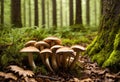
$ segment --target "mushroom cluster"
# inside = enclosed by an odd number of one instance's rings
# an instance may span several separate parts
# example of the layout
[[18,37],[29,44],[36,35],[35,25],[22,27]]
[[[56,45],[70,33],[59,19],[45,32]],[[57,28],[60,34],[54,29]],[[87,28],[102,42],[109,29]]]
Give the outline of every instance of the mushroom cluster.
[[79,54],[82,54],[80,53],[86,50],[83,46],[78,45],[74,45],[70,47],[64,46],[62,44],[61,38],[60,40],[58,37],[50,36],[52,37],[48,37],[44,39],[41,41],[34,41],[32,40],[25,43],[24,48],[19,51],[22,52],[28,53],[29,66],[30,65],[34,70],[36,67],[35,63],[33,59],[33,54],[35,53],[39,53],[39,57],[41,58],[42,63],[46,66],[49,71],[54,72],[59,71],[57,70],[61,69],[65,70],[72,69],[75,67],[76,63],[77,62],[79,58]]

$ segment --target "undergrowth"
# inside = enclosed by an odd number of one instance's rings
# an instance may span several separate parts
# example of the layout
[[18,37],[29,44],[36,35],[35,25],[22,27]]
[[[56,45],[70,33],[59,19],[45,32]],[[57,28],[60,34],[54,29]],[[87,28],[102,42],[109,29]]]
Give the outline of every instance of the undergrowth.
[[[23,62],[24,59],[25,61],[26,55],[24,54],[19,53],[19,51],[22,47],[23,48],[25,42],[29,41],[30,40],[34,40],[39,41],[43,39],[48,36],[55,36],[61,38],[62,42],[62,44],[66,46],[70,46],[76,44],[80,44],[86,46],[94,39],[90,39],[96,36],[96,32],[89,31],[91,30],[89,29],[80,29],[79,30],[78,25],[76,29],[75,26],[69,27],[65,27],[49,28],[33,27],[14,28],[8,27],[10,26],[6,26],[2,28],[0,28],[0,37],[1,35],[0,40],[0,68],[2,71],[3,67],[9,66],[7,65],[12,64],[17,64],[21,66],[25,65],[21,62]],[[35,58],[37,58],[36,56]]]

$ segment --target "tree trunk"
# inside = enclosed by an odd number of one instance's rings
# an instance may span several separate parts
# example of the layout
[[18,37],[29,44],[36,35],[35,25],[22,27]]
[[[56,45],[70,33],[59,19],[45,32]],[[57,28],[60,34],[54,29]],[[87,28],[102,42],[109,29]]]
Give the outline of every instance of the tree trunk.
[[70,22],[70,26],[73,25],[73,0],[69,0],[69,16]]
[[81,4],[81,0],[76,0],[76,17],[75,24],[82,24],[82,9],[81,6],[82,8]]
[[119,65],[120,61],[120,4],[119,6],[120,0],[104,0],[103,3],[103,18],[101,22],[97,37],[95,39],[88,47],[87,50],[88,55],[90,56],[93,61],[97,61],[99,65],[103,66],[104,67],[109,67],[114,66],[112,67]]
[[31,16],[31,0],[29,0],[29,27],[31,27],[32,23],[32,22],[31,19],[32,21]]
[[103,13],[103,0],[100,0],[101,8],[101,16]]
[[14,27],[22,27],[21,14],[21,2],[20,1],[22,0],[11,0],[11,23],[12,23]]
[[34,6],[35,10],[35,16],[34,14],[35,19],[34,17],[35,21],[34,22],[35,26],[36,26],[40,25],[38,23],[39,19],[37,18],[39,18],[38,13],[38,0],[35,0],[34,3],[35,8]]
[[26,0],[24,0],[24,5],[23,3],[24,7],[24,13],[23,11],[24,15],[23,13],[24,17],[24,26],[26,26]]
[[90,0],[86,0],[86,23],[89,27],[90,23]]
[[62,4],[63,4],[62,0],[60,0],[60,18],[61,28],[63,25],[63,9]]
[[49,1],[47,1],[47,22],[48,28],[50,26],[49,21],[50,23],[49,18]]
[[45,25],[45,0],[42,0],[42,26],[44,29]]
[[94,13],[95,17],[94,22],[95,26],[97,26],[97,8],[96,3],[97,5],[96,0],[94,0]]
[[57,4],[56,6],[56,0],[52,0],[53,12],[52,16],[53,14],[53,26],[57,26],[57,17],[56,8]]
[[1,0],[1,18],[0,16],[1,19],[0,24],[3,25],[4,25],[4,0]]

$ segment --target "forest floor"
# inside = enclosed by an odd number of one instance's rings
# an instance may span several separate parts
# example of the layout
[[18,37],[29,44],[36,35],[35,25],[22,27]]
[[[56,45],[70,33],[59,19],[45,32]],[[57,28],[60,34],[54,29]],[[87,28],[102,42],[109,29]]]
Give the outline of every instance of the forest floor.
[[[6,80],[2,78],[4,77],[0,77],[0,82],[120,82],[120,72],[114,73],[113,72],[106,68],[104,69],[98,66],[97,63],[91,62],[89,58],[86,56],[80,56],[79,58],[78,65],[80,62],[80,65],[76,68],[80,69],[78,71],[80,75],[79,74],[79,78],[75,73],[77,72],[74,71],[70,73],[65,72],[61,72],[60,70],[60,72],[55,74],[51,73],[47,74],[49,75],[44,75],[40,73],[33,74],[35,75],[31,77],[25,77],[24,78],[20,76],[16,81],[12,80],[8,79],[10,80]],[[7,75],[6,79],[8,77]],[[20,68],[19,70],[21,70]],[[30,74],[28,75],[30,76]]]
[[115,73],[111,71],[107,68],[104,69],[98,66],[97,63],[91,62],[89,58],[84,56],[83,58],[82,55],[79,59],[80,65],[81,63],[81,67],[82,69],[80,71],[80,77],[76,77],[74,73],[72,74],[67,74],[63,72],[59,73],[61,74],[55,75],[51,75],[51,74],[47,76],[43,76],[38,74],[37,77],[38,77],[44,82],[120,82],[120,72]]

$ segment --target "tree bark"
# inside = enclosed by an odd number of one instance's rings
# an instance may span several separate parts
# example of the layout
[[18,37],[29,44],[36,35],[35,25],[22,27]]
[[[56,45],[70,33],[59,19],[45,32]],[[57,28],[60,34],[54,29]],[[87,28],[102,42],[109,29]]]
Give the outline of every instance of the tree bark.
[[94,23],[96,27],[97,23],[97,8],[96,3],[97,5],[96,0],[94,0],[94,10],[95,20],[94,18],[95,23]]
[[24,13],[23,11],[24,15],[23,13],[24,17],[24,26],[26,26],[26,0],[24,0],[24,5],[23,3],[24,7]]
[[1,0],[1,18],[0,16],[1,20],[2,21],[0,21],[2,26],[3,24],[4,26],[4,0]]
[[63,25],[63,9],[62,4],[63,4],[62,0],[60,0],[60,18],[61,28]]
[[49,21],[50,23],[49,18],[49,1],[47,1],[47,21],[48,19],[47,23],[48,27],[50,26]]
[[86,23],[89,27],[90,23],[90,0],[86,0]]
[[76,17],[75,24],[82,24],[82,11],[81,0],[76,0]]
[[103,13],[103,0],[100,1],[101,7],[101,17]]
[[69,16],[70,22],[70,26],[73,25],[73,0],[69,0]]
[[31,14],[31,0],[29,0],[29,26],[30,28],[32,24],[32,20],[31,17],[32,19]]
[[12,23],[14,27],[22,27],[21,14],[21,2],[20,1],[22,0],[11,0],[11,23]]
[[88,55],[90,56],[93,61],[97,61],[100,66],[105,67],[109,67],[114,66],[112,67],[119,65],[120,61],[120,10],[117,9],[120,9],[120,4],[119,6],[120,0],[104,0],[103,3],[103,18],[100,24],[100,25],[97,37],[94,40],[88,47],[87,50]]
[[34,3],[35,8],[34,6],[35,10],[35,12],[34,19],[35,19],[34,24],[36,26],[40,25],[38,24],[39,20],[38,17],[39,19],[38,12],[38,0],[35,0]]
[[52,16],[53,14],[53,26],[57,26],[57,15],[56,6],[57,8],[56,0],[52,0],[53,13]]
[[45,28],[45,0],[42,0],[42,27]]

